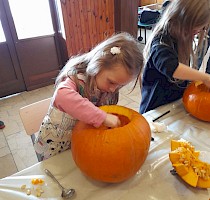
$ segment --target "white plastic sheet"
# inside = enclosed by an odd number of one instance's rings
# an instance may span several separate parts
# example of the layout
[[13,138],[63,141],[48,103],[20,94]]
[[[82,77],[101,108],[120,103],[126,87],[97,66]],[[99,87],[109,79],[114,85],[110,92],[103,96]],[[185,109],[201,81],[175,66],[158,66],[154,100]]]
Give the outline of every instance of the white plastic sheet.
[[[182,138],[191,142],[192,142],[196,149],[201,151],[210,152],[210,124],[196,119],[188,114],[184,109],[181,101],[178,101],[149,112],[145,114],[145,118],[151,121],[153,119],[169,109],[170,113],[158,120],[167,126],[167,130],[159,133],[153,133],[154,140],[151,143],[149,154],[145,162],[136,175],[130,179],[122,183],[116,184],[101,183],[96,181],[91,180],[83,175],[73,162],[70,150],[35,165],[12,176],[0,180],[0,199],[15,200],[36,199],[62,199],[60,196],[61,192],[60,188],[48,177],[44,173],[44,169],[47,168],[55,175],[64,187],[69,188],[73,187],[76,191],[76,196],[72,199],[85,200],[135,200],[139,199],[146,200],[208,200],[210,197],[207,189],[193,188],[180,179],[179,176],[171,174],[172,166],[169,160],[170,145],[171,139],[178,139]],[[21,185],[29,183],[32,178],[36,178],[40,177],[44,179],[46,184],[45,193],[39,198],[32,195],[28,196],[20,190]]]

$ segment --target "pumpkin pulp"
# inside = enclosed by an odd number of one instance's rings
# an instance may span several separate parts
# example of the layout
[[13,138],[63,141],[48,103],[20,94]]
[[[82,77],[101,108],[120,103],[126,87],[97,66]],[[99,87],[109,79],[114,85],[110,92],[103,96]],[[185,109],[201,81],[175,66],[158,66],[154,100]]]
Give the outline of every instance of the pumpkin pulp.
[[179,176],[186,182],[193,187],[208,188],[210,187],[210,164],[205,162],[202,162],[199,158],[200,151],[195,151],[195,150],[194,146],[189,143],[189,142],[182,139],[183,140],[177,140],[179,141],[173,140],[171,142],[171,151],[169,154],[169,158],[174,168]]

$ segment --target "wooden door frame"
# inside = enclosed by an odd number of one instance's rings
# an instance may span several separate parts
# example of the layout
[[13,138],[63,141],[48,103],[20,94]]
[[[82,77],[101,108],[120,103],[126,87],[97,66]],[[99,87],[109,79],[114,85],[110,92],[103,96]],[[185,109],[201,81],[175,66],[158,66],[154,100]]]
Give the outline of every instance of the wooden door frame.
[[56,40],[55,40],[57,48],[57,49],[61,50],[59,52],[59,59],[60,59],[62,64],[64,65],[67,62],[68,58],[68,54],[66,42],[64,38],[63,37],[61,29],[61,23],[60,25],[58,10],[56,1],[60,1],[58,0],[49,0],[50,10],[51,11],[51,15],[53,26],[55,32],[55,36]]
[[5,83],[0,84],[1,90],[1,96],[5,96],[14,92],[20,92],[26,90],[26,87],[24,82],[23,75],[20,69],[20,64],[18,59],[17,54],[12,35],[12,33],[9,26],[8,18],[5,11],[6,9],[5,10],[4,0],[0,0],[0,4],[1,10],[0,15],[1,13],[1,21],[2,25],[6,40],[6,42],[0,44],[1,46],[6,45],[5,49],[7,46],[10,55],[11,61],[14,70],[15,76],[16,74],[16,79],[9,81]]
[[137,27],[138,21],[138,12],[139,0],[129,0],[131,1],[123,0],[114,0],[114,5],[115,11],[114,16],[115,28],[115,32],[119,32],[124,31],[129,33],[135,37],[137,37],[138,25]]

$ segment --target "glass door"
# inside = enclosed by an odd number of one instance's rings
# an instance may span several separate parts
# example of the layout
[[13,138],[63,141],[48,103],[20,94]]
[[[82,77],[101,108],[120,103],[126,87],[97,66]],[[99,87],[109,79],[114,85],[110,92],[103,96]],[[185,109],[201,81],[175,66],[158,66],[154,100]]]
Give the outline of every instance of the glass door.
[[50,35],[54,34],[53,26],[52,21],[49,3],[48,0],[18,0],[18,4],[16,0],[9,0],[9,4],[13,18],[14,23],[17,34],[18,40],[23,39],[37,37],[46,35]]
[[[24,89],[19,90],[31,90],[54,83],[55,78],[62,67],[64,62],[61,56],[61,51],[59,37],[59,28],[57,16],[58,16],[56,9],[55,0],[1,0],[0,10],[5,16],[3,19],[1,16],[2,25],[0,28],[0,41],[7,44],[9,40],[13,43],[14,49],[13,53],[16,54],[19,69],[21,73],[19,73],[23,78]],[[5,71],[8,72],[8,67],[6,67],[4,63],[1,63],[6,57],[2,58],[0,53],[1,59],[0,64],[0,79],[2,79],[1,71]],[[3,96],[0,85],[0,97]],[[14,75],[17,75],[16,71]]]

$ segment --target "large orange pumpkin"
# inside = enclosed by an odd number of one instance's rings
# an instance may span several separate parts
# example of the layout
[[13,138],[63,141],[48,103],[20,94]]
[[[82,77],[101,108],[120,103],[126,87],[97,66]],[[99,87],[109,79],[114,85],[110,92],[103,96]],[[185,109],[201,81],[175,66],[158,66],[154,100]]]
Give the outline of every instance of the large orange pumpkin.
[[113,105],[99,107],[107,113],[118,115],[121,121],[121,127],[110,129],[104,126],[97,128],[79,121],[73,129],[71,143],[71,149],[74,161],[81,171],[87,176],[99,181],[113,183],[121,182],[128,179],[134,175],[135,175],[142,165],[147,157],[151,138],[151,131],[148,123],[142,115],[131,109],[121,106]]
[[210,91],[203,83],[193,82],[186,88],[186,89],[183,95],[183,103],[186,110],[192,115],[197,118],[201,120],[210,122]]

